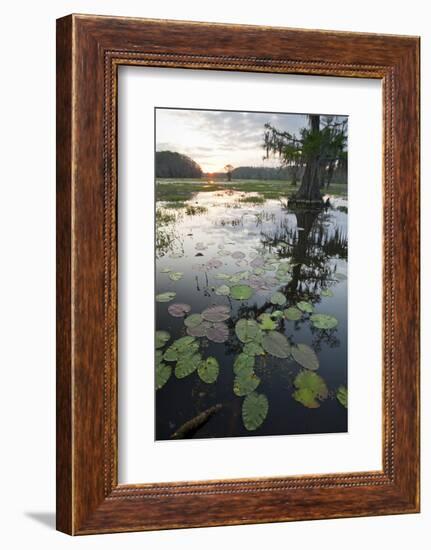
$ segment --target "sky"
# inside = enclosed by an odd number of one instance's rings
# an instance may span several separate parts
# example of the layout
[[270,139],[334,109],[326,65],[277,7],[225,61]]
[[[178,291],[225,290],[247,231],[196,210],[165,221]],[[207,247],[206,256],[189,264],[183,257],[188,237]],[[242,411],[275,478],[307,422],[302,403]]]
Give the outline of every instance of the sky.
[[200,165],[204,172],[222,172],[225,165],[230,164],[235,167],[244,166],[279,166],[279,160],[262,160],[265,152],[262,147],[265,122],[269,122],[277,128],[299,135],[299,129],[307,125],[306,115],[298,114],[280,114],[245,112],[168,109],[156,108],[156,151],[170,150],[187,155]]

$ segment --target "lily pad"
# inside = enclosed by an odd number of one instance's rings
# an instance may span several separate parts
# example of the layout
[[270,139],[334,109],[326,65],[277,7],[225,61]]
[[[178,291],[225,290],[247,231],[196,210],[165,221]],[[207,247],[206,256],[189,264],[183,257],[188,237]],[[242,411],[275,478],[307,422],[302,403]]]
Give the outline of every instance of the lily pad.
[[261,257],[259,256],[255,258],[250,262],[250,266],[254,268],[261,268],[265,263],[264,259]]
[[171,269],[169,268],[162,268],[160,271],[160,273],[166,274],[167,273],[171,272]]
[[306,371],[301,371],[296,377],[294,381],[294,386],[298,389],[292,394],[294,399],[301,403],[308,408],[316,408],[320,406],[319,401],[325,400],[328,396],[328,390],[325,382],[322,377],[321,377],[314,372]]
[[238,338],[241,342],[246,343],[256,341],[261,332],[260,328],[257,322],[253,320],[241,319],[235,324],[235,331]]
[[333,297],[334,295],[333,291],[330,289],[325,289],[321,291],[321,296],[326,297]]
[[223,296],[228,296],[230,293],[230,287],[226,285],[221,285],[215,289],[215,293],[218,295]]
[[235,377],[234,382],[233,390],[236,396],[241,397],[247,395],[254,391],[260,384],[260,380],[253,371],[247,371]]
[[232,277],[230,275],[223,273],[218,273],[214,275],[214,278],[220,280],[228,280]]
[[270,314],[273,319],[280,319],[284,317],[284,312],[280,310],[275,310]]
[[262,346],[266,352],[276,357],[281,358],[285,358],[289,357],[291,347],[289,342],[285,335],[275,331],[270,331],[263,336],[262,342]]
[[189,375],[195,371],[201,363],[202,359],[198,353],[193,355],[188,355],[179,359],[176,365],[175,370],[175,375],[179,380]]
[[303,312],[308,313],[312,313],[314,310],[314,305],[309,302],[303,301],[301,301],[297,303],[296,306],[298,308]]
[[212,258],[214,259],[211,259],[205,264],[208,269],[216,269],[222,266],[223,264],[224,263],[220,260],[216,258]]
[[217,380],[219,373],[219,364],[216,358],[212,357],[209,357],[205,360],[201,361],[198,367],[198,374],[202,381],[209,384],[213,383]]
[[338,320],[334,317],[330,315],[322,314],[313,314],[310,319],[314,327],[324,330],[328,330],[334,328],[338,325]]
[[244,345],[243,350],[244,354],[250,355],[253,356],[260,356],[265,354],[265,353],[262,347],[258,342],[254,341],[253,341]]
[[220,322],[227,320],[230,316],[230,309],[228,306],[220,305],[215,305],[207,308],[201,314],[204,320],[210,321],[215,323]]
[[156,302],[158,302],[162,303],[171,301],[176,297],[176,293],[174,292],[163,292],[165,293],[157,294],[155,298]]
[[261,329],[266,331],[269,330],[275,330],[277,327],[277,322],[272,319],[270,314],[266,313],[264,313],[258,316],[259,324]]
[[203,337],[207,335],[207,331],[212,327],[212,323],[208,321],[202,321],[199,325],[192,327],[187,327],[186,331],[188,335],[195,337]]
[[185,326],[188,327],[193,328],[191,327],[196,327],[202,323],[203,319],[202,315],[197,313],[195,313],[186,317],[184,321]]
[[317,356],[313,349],[309,346],[301,343],[292,347],[291,350],[292,355],[295,361],[305,368],[309,370],[314,371],[319,368],[319,361]]
[[272,304],[277,305],[284,305],[286,302],[286,297],[280,292],[276,292],[271,296],[270,300]]
[[348,395],[347,388],[344,386],[340,386],[337,390],[336,394],[337,400],[341,403],[339,404],[343,405],[346,409],[348,405]]
[[174,317],[183,317],[188,313],[191,311],[191,306],[187,304],[179,303],[175,303],[170,305],[169,304],[168,310],[169,314]]
[[181,272],[172,272],[169,274],[169,278],[173,281],[177,281],[183,278],[183,273]]
[[253,288],[248,285],[242,284],[244,285],[236,285],[232,286],[230,290],[231,292],[231,297],[237,300],[246,300],[250,298],[253,294],[254,292]]
[[157,330],[155,334],[155,348],[157,349],[161,348],[169,341],[170,337],[170,336],[169,332],[161,330]]
[[176,361],[183,357],[189,356],[194,354],[199,348],[199,342],[196,341],[194,337],[190,336],[184,336],[173,342],[163,355],[163,359],[166,361]]
[[342,281],[347,280],[347,275],[346,275],[342,273],[337,273],[336,272],[335,277],[338,281]]
[[284,316],[287,320],[296,321],[302,318],[302,312],[296,307],[292,306],[284,310]]
[[203,250],[207,249],[207,246],[202,242],[198,242],[197,244],[196,242],[195,249],[198,250]]
[[246,255],[243,252],[239,251],[235,251],[230,255],[235,259],[241,259],[245,258]]
[[155,380],[156,390],[160,389],[166,384],[170,377],[172,373],[172,367],[162,362],[156,365],[155,374]]
[[236,357],[233,368],[235,375],[239,376],[246,373],[250,374],[253,372],[253,368],[255,363],[255,359],[253,355],[249,355],[245,353],[241,353]]
[[242,418],[245,428],[249,431],[253,431],[259,428],[267,417],[269,406],[268,400],[264,394],[253,393],[251,393],[244,399],[242,407]]
[[229,336],[229,331],[228,326],[223,321],[219,323],[214,323],[207,329],[206,334],[207,338],[211,341],[217,343],[222,343],[226,342]]

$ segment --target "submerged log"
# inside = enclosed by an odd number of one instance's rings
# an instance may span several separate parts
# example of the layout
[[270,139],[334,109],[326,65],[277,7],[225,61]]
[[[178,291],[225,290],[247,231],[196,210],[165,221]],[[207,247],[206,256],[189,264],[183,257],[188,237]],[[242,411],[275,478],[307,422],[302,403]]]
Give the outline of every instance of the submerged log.
[[185,422],[175,433],[171,435],[171,439],[180,439],[192,437],[197,430],[202,426],[215,414],[222,408],[222,404],[217,404],[200,413],[193,418]]

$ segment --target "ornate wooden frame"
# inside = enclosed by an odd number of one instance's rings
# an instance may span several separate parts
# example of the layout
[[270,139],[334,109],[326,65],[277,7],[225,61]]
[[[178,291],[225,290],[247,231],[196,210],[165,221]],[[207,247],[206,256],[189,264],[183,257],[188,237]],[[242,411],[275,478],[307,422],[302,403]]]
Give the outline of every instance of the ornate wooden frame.
[[[70,534],[79,534],[343,517],[419,512],[419,38],[414,37],[123,18],[73,15],[57,20],[57,529]],[[117,67],[125,65],[339,76],[381,79],[383,84],[384,120],[384,302],[383,306],[384,350],[382,471],[303,476],[134,485],[117,484],[117,343],[116,164],[116,113]]]

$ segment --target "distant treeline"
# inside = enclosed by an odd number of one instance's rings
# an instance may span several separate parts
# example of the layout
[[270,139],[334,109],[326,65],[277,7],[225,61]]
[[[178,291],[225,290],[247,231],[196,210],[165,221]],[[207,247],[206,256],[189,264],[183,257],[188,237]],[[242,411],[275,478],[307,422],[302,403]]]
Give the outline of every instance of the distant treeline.
[[156,152],[155,159],[155,172],[157,178],[198,178],[202,177],[202,170],[200,166],[188,156],[176,152],[166,151],[159,152]]
[[[189,157],[180,153],[168,151],[156,152],[155,163],[156,178],[198,178],[207,177],[212,179],[226,181],[227,176],[225,172],[221,172],[208,174],[204,173],[199,165]],[[294,181],[301,180],[305,166],[260,167],[246,166],[241,166],[233,169],[231,173],[231,180],[281,180]],[[330,180],[335,183],[347,183],[347,163],[338,163],[333,172]]]

